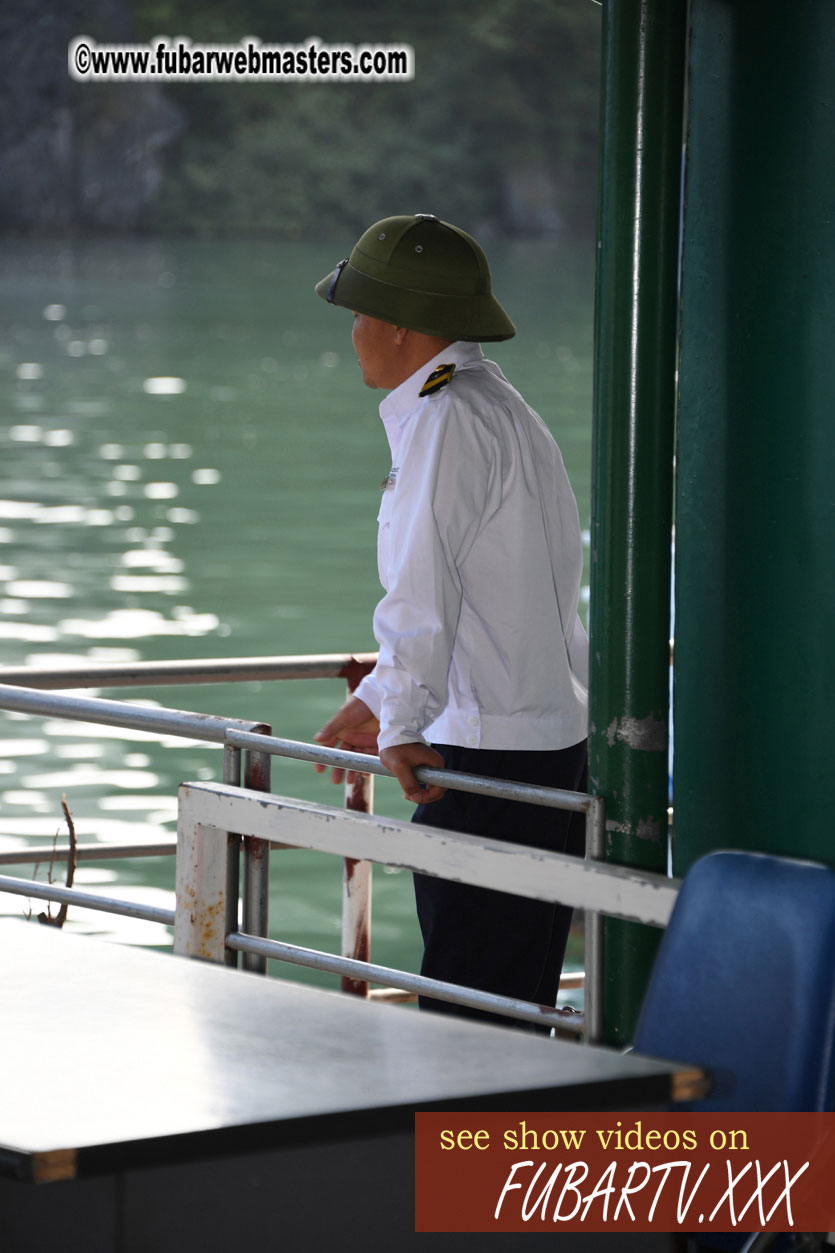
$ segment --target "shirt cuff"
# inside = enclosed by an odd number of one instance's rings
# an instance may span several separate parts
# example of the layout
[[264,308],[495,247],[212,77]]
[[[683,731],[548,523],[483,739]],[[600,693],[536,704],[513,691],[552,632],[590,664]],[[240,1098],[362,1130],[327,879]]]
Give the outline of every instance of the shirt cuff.
[[385,728],[378,734],[378,753],[386,749],[403,744],[415,743],[426,744],[428,743],[420,733],[404,733],[400,732],[395,728]]
[[383,694],[376,680],[374,670],[360,681],[352,695],[364,702],[374,716],[379,720],[383,699]]

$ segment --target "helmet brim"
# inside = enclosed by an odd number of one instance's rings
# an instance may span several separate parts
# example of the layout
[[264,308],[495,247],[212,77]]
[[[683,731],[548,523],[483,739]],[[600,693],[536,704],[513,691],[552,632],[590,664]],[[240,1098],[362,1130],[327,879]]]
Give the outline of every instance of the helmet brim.
[[389,283],[361,272],[349,262],[320,279],[315,288],[318,295],[329,302],[386,322],[440,338],[473,342],[497,342],[511,339],[516,333],[516,328],[492,292],[461,296],[422,291]]

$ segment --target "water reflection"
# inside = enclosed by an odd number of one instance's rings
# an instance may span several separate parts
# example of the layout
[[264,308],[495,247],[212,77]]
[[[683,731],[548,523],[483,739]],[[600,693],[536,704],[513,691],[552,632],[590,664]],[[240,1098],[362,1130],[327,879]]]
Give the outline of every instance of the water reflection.
[[69,768],[65,768],[53,774],[40,772],[30,775],[23,774],[21,780],[24,786],[36,784],[45,789],[55,788],[76,789],[80,787],[119,788],[150,788],[159,785],[159,777],[151,771],[127,770],[106,770],[87,765],[75,765]]
[[[0,622],[0,639],[8,641],[21,641],[45,643],[56,641],[60,638],[57,628],[32,623],[14,622]],[[0,608],[4,612],[17,614],[28,610],[28,605],[21,608],[22,602],[14,602],[11,610],[7,609],[0,602]]]
[[143,391],[150,395],[178,395],[185,391],[187,385],[185,379],[174,377],[146,378],[143,383]]
[[198,613],[184,607],[177,607],[169,618],[158,610],[142,609],[117,609],[96,619],[70,618],[61,621],[60,628],[62,635],[74,635],[81,638],[146,640],[160,636],[202,636],[213,632],[219,627],[219,619],[214,613]]
[[71,585],[62,582],[46,580],[19,580],[12,577],[6,581],[6,590],[10,596],[28,599],[62,599],[70,597],[73,591]]

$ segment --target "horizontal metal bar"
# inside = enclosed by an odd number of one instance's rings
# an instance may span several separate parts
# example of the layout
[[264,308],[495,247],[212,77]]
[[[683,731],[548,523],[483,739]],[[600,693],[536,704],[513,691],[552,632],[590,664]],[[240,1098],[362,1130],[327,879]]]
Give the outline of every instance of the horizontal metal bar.
[[662,927],[666,926],[680,886],[680,880],[536,848],[293,799],[209,782],[180,785],[180,833],[194,826],[236,831],[272,842],[357,858],[535,899],[560,902]]
[[[416,994],[393,988],[379,988],[369,991],[370,999],[400,1003],[413,1002],[417,999]],[[567,972],[563,971],[560,976],[559,985],[559,991],[575,990],[583,988],[585,979],[584,971]]]
[[370,668],[377,658],[374,653],[291,656],[135,662],[37,668],[27,667],[0,667],[0,684],[20,685],[38,689],[147,686],[316,678],[347,678],[356,667]]
[[581,1033],[583,1029],[583,1016],[570,1010],[559,1010],[448,983],[374,964],[354,960],[272,940],[261,939],[238,932],[227,936],[226,944],[233,949],[357,979],[373,982],[469,1007],[500,1013],[519,1020]]
[[224,743],[229,729],[248,730],[263,728],[264,724],[200,713],[149,707],[132,703],[99,698],[74,696],[11,685],[0,685],[0,708],[24,713],[125,727],[213,742]]
[[[177,850],[177,841],[153,842],[121,845],[101,843],[76,844],[75,853],[78,861],[104,861],[128,858],[175,855]],[[30,864],[49,862],[65,862],[69,860],[71,851],[68,845],[54,848],[48,845],[31,846],[24,848],[0,853],[0,865]]]
[[174,926],[175,911],[158,907],[148,906],[59,886],[4,876],[0,876],[0,890],[34,899],[41,899],[158,923],[169,926]]
[[[414,773],[420,782],[435,784],[451,789],[525,802],[576,812],[587,812],[597,798],[587,794],[558,789],[530,785],[508,780],[494,780],[475,775],[420,766]],[[243,748],[253,748],[275,755],[388,777],[393,777],[376,756],[332,749],[261,734],[230,729],[227,735],[227,743]]]

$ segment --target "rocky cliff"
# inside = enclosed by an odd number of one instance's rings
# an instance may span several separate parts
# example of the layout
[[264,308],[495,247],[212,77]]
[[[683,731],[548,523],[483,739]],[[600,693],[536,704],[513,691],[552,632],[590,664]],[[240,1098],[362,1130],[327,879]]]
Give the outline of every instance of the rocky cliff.
[[134,41],[128,6],[123,0],[89,0],[81,5],[67,0],[4,0],[0,22],[0,229],[12,233],[65,233],[76,229],[126,231],[134,226],[160,182],[160,153],[183,129],[180,114],[152,83],[77,83],[70,78],[67,66],[67,47],[73,36],[85,34],[100,42]]

